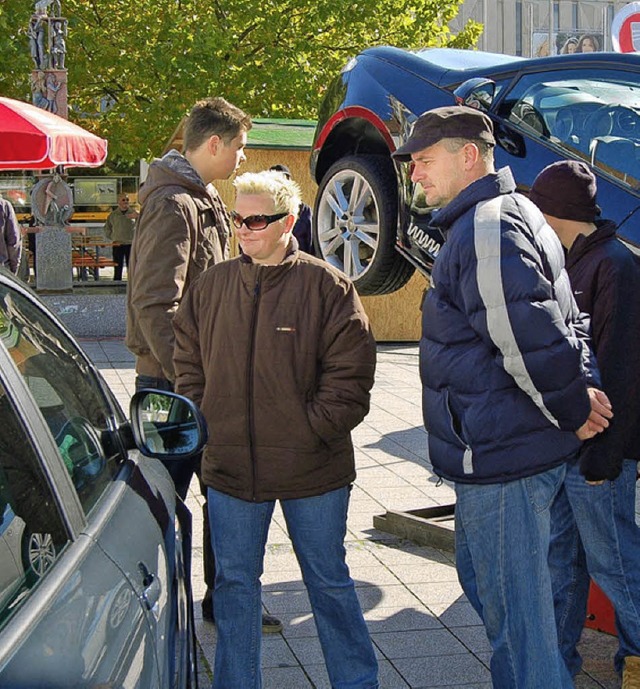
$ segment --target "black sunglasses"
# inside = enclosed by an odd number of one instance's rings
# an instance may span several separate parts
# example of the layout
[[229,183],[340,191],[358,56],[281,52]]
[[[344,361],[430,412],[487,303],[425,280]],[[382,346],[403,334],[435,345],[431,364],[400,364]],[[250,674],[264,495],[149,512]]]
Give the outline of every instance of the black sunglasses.
[[245,218],[244,218],[236,212],[232,210],[231,217],[233,223],[236,228],[240,229],[243,224],[251,231],[258,231],[266,229],[268,225],[287,216],[289,212],[284,212],[271,215],[257,214],[259,215],[251,215]]

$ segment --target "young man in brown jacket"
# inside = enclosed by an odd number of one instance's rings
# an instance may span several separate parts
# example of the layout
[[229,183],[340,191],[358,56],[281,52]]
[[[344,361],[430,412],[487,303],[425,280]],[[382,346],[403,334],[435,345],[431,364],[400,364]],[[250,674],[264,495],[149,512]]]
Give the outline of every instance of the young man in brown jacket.
[[345,558],[344,542],[350,486],[356,476],[351,431],[367,415],[375,365],[375,345],[364,310],[350,280],[328,264],[299,251],[292,230],[300,203],[299,186],[278,172],[245,173],[236,180],[237,200],[232,217],[243,256],[212,267],[195,282],[183,300],[174,319],[176,389],[200,405],[209,426],[209,440],[202,457],[202,477],[207,486],[213,549],[217,566],[214,596],[217,627],[217,641],[213,685],[218,689],[257,689],[262,686],[260,668],[260,583],[266,539],[276,499],[280,501],[310,600],[332,687],[377,689],[377,662]]
[[[128,267],[127,346],[136,356],[136,389],[150,388],[172,390],[175,378],[172,358],[174,345],[173,316],[187,288],[208,267],[229,257],[229,226],[228,213],[212,182],[229,178],[245,160],[244,149],[251,121],[248,115],[221,97],[200,101],[194,105],[185,124],[183,153],[173,150],[151,164],[148,176],[139,194],[141,206]],[[178,495],[185,499],[194,472],[199,473],[200,456],[191,459],[167,462],[166,466],[175,482]],[[202,606],[204,619],[213,620],[211,592],[213,586],[214,568],[208,534],[208,515],[204,505],[204,566],[207,591]],[[265,631],[280,631],[280,622],[273,618],[265,620]]]

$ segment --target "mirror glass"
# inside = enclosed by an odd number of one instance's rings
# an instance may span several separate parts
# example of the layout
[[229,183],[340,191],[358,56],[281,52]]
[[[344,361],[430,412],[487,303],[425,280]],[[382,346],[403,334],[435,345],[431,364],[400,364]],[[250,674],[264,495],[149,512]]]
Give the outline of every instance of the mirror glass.
[[136,396],[135,409],[131,416],[135,421],[143,453],[155,456],[190,456],[201,449],[203,435],[201,421],[194,406],[186,399],[170,393],[155,391],[146,391]]

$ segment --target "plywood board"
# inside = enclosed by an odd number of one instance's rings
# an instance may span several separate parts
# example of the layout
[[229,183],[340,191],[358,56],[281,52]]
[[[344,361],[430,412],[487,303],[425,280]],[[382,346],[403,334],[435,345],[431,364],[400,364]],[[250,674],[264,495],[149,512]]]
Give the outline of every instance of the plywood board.
[[[420,339],[420,308],[424,291],[428,283],[424,277],[416,273],[405,287],[389,295],[370,297],[362,297],[363,304],[371,322],[374,335],[379,342],[414,342]],[[309,151],[291,150],[246,149],[247,160],[239,170],[239,174],[264,170],[276,164],[283,164],[288,166],[294,179],[301,187],[304,202],[313,208],[317,187],[309,172]],[[227,180],[214,183],[228,209],[233,207],[235,196],[232,181]]]

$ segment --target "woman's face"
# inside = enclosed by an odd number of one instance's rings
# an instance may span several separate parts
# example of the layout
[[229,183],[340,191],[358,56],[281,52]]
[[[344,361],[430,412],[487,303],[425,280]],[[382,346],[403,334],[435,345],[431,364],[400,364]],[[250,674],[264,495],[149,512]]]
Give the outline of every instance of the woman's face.
[[566,54],[572,54],[576,52],[577,45],[573,42],[571,42],[567,44],[565,51]]
[[581,50],[583,53],[586,52],[595,52],[596,50],[595,46],[592,39],[590,38],[585,38],[582,43]]

